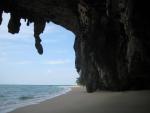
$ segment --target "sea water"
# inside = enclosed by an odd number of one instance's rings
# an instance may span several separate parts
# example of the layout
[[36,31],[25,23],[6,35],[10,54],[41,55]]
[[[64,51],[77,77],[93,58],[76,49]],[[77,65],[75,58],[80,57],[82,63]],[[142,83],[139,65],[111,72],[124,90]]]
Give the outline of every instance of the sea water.
[[11,111],[17,108],[32,104],[36,104],[43,101],[47,100],[66,93],[67,92],[71,90],[72,89],[68,86],[64,86],[46,85],[0,85],[0,113],[6,113]]

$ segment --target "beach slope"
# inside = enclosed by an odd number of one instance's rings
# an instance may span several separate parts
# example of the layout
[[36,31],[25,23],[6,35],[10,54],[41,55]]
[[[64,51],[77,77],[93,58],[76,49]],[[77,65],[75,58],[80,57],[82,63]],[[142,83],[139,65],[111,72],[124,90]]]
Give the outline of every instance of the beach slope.
[[116,92],[98,91],[100,92],[90,93],[86,93],[85,89],[80,87],[75,87],[77,88],[72,88],[72,91],[58,97],[42,102],[38,104],[32,105],[25,107],[14,110],[16,111],[14,111],[9,113],[150,113],[150,92],[149,90],[137,91]]

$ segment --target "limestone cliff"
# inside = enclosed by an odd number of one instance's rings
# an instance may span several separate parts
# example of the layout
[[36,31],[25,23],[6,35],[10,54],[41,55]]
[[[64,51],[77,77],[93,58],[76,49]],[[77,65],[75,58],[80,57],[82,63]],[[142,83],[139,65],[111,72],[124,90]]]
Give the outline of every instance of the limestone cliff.
[[92,92],[97,89],[120,90],[135,89],[139,89],[150,88],[150,34],[149,32],[150,28],[150,16],[148,2],[143,1],[131,0],[31,0],[0,0],[0,25],[2,21],[2,12],[10,13],[11,17],[8,26],[9,32],[14,34],[19,32],[19,29],[21,25],[20,19],[25,19],[28,25],[33,22],[34,24],[34,28],[35,46],[40,54],[43,54],[43,49],[41,43],[40,45],[41,40],[39,36],[44,30],[46,23],[51,21],[64,27],[70,30],[75,33],[76,37],[74,47],[76,55],[76,60],[75,64],[77,70],[80,75],[80,80],[87,88],[87,92]]

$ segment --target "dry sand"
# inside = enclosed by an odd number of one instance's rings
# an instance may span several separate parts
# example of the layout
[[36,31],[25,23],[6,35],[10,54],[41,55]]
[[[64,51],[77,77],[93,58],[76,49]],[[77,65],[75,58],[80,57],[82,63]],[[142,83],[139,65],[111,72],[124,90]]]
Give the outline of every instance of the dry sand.
[[85,89],[80,87],[76,87],[78,88],[73,88],[72,91],[58,97],[42,102],[38,104],[32,105],[25,107],[17,109],[10,113],[150,113],[150,92],[149,90],[137,91],[116,92],[109,92],[105,91],[92,93],[86,93]]

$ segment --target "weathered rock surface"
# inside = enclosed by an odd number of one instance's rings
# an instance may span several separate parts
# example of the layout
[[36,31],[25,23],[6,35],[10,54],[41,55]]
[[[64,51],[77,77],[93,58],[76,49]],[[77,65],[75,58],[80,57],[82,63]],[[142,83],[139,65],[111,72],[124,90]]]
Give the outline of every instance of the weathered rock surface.
[[82,81],[82,84],[86,85],[88,92],[92,92],[98,89],[118,90],[137,89],[141,89],[150,88],[150,32],[149,34],[150,26],[150,16],[148,2],[143,1],[131,0],[31,0],[0,0],[0,25],[2,21],[2,12],[11,13],[11,17],[8,24],[9,32],[14,34],[19,32],[20,26],[20,19],[25,19],[28,25],[33,22],[34,24],[34,28],[35,46],[40,54],[43,54],[43,49],[41,43],[40,45],[41,40],[39,36],[44,30],[46,23],[51,21],[64,27],[70,30],[75,33],[76,37],[74,47],[76,55],[76,60],[75,64],[77,70],[80,75],[80,81]]

